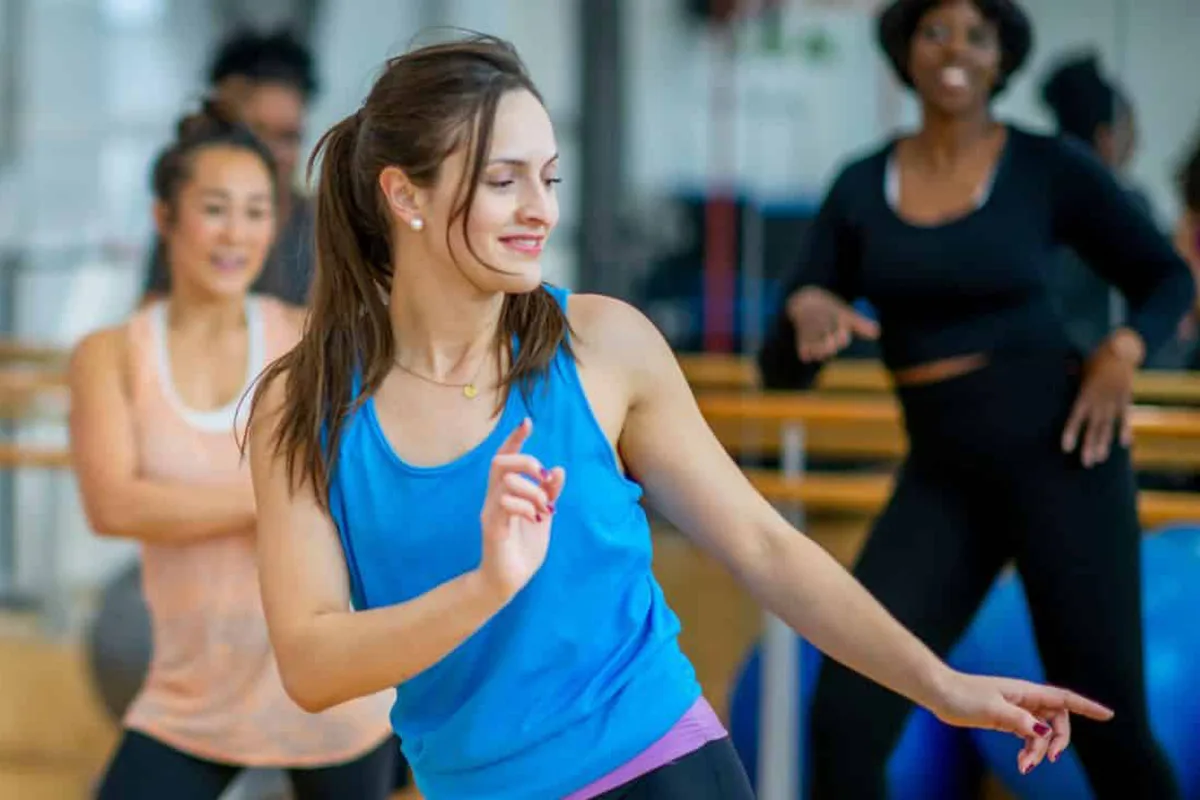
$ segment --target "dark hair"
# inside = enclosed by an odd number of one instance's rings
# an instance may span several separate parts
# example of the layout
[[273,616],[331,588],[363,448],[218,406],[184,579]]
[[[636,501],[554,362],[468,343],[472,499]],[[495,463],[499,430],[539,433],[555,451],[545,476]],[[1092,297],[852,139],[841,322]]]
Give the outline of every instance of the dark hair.
[[[493,37],[477,35],[451,42],[428,45],[389,60],[360,110],[337,123],[320,138],[308,166],[310,177],[317,157],[322,157],[316,203],[317,268],[307,325],[299,345],[266,369],[250,408],[251,423],[263,393],[273,380],[284,375],[286,391],[273,445],[275,453],[284,453],[291,488],[308,482],[325,507],[345,420],[394,368],[393,337],[385,294],[392,288],[391,215],[378,187],[378,176],[386,166],[399,166],[416,185],[434,185],[446,157],[461,147],[469,149],[469,160],[458,190],[450,222],[459,221],[464,232],[489,149],[497,106],[505,93],[522,89],[541,99],[513,46]],[[502,391],[527,387],[548,368],[559,346],[568,347],[569,326],[561,307],[543,286],[531,292],[506,296],[494,345],[497,359],[507,353],[509,365],[501,383]],[[521,343],[514,353],[514,337]]]
[[212,87],[231,77],[240,77],[256,83],[280,83],[294,88],[300,92],[307,102],[318,92],[318,85],[313,58],[309,50],[288,32],[283,30],[265,34],[249,29],[243,29],[236,32],[220,46],[209,69],[209,82]]
[[1193,146],[1180,171],[1178,177],[1179,185],[1185,207],[1191,212],[1200,213],[1200,137]]
[[[273,177],[276,170],[274,159],[268,148],[247,128],[236,122],[223,106],[210,98],[204,100],[199,111],[184,116],[177,122],[175,139],[155,160],[151,175],[153,197],[171,207],[174,203],[180,189],[189,180],[192,160],[197,151],[212,147],[227,147],[249,151],[259,158]],[[275,180],[271,187],[275,192]]]
[[[1033,31],[1029,18],[1014,0],[971,0],[981,14],[997,27],[1001,51],[999,76],[993,90],[993,95],[999,94],[1006,87],[1009,80],[1024,64],[1033,47]],[[899,80],[911,88],[913,83],[908,67],[910,43],[922,18],[931,10],[943,4],[949,0],[894,0],[878,17],[877,34],[881,46]]]
[[1091,145],[1094,141],[1097,129],[1104,125],[1112,125],[1120,113],[1128,110],[1128,103],[1112,83],[1102,76],[1097,55],[1090,52],[1068,58],[1052,71],[1042,86],[1042,98],[1053,114],[1060,132],[1071,135]]

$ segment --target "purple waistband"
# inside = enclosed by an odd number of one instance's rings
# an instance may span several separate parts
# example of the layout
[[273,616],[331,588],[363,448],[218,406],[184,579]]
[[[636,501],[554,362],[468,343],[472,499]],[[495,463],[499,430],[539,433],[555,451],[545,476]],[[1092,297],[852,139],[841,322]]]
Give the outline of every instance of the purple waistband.
[[728,734],[715,712],[705,698],[701,697],[666,734],[638,755],[615,770],[589,785],[567,796],[564,800],[587,800],[626,783],[697,750],[709,742],[724,738]]

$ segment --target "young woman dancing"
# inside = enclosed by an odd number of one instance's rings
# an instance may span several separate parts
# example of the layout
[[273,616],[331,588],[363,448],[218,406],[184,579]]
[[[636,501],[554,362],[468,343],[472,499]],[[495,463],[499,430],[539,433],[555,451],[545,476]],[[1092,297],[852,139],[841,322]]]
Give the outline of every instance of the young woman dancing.
[[613,299],[544,286],[538,258],[558,219],[558,149],[549,116],[516,54],[502,42],[483,37],[428,46],[390,60],[361,109],[329,130],[319,144],[318,269],[309,324],[300,345],[267,370],[252,407],[248,443],[260,513],[260,565],[268,622],[285,685],[299,703],[314,712],[395,686],[392,721],[427,800],[620,797],[701,800],[750,798],[747,776],[676,640],[679,626],[651,572],[651,536],[640,500],[644,492],[675,524],[723,562],[766,605],[827,653],[955,724],[1001,728],[1024,738],[1022,765],[1062,752],[1070,737],[1069,711],[1107,720],[1109,710],[1063,689],[954,672],[896,622],[825,551],[790,526],[749,484],[706,425],[668,345],[641,313]]

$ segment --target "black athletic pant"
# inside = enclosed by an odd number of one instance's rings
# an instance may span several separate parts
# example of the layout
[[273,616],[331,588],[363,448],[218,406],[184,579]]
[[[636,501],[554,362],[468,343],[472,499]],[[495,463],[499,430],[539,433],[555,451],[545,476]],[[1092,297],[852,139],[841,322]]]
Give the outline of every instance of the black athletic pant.
[[[877,521],[854,570],[861,582],[900,621],[943,658],[966,629],[1001,568],[1014,559],[1029,600],[1039,650],[1049,682],[1071,688],[1112,707],[1116,718],[1104,724],[1074,718],[1072,743],[1098,798],[1180,798],[1168,764],[1149,730],[1144,682],[1141,610],[1139,529],[1134,480],[1128,452],[1115,442],[1106,463],[1085,470],[1076,454],[1061,453],[1060,437],[1080,382],[1077,358],[1046,355],[1007,359],[941,383],[900,389],[910,447],[892,499]],[[884,798],[886,762],[901,733],[911,703],[828,659],[821,669],[812,710],[813,785],[815,800],[873,800]]]
[[[187,754],[136,731],[126,731],[104,777],[97,800],[158,800],[169,796],[173,800],[217,800],[245,767],[209,761]],[[398,744],[392,736],[379,747],[352,761],[322,767],[289,769],[288,774],[297,800],[386,800],[393,790]]]
[[693,752],[648,773],[626,784],[599,795],[595,800],[753,800],[754,794],[742,764],[729,738],[725,737],[707,744]]

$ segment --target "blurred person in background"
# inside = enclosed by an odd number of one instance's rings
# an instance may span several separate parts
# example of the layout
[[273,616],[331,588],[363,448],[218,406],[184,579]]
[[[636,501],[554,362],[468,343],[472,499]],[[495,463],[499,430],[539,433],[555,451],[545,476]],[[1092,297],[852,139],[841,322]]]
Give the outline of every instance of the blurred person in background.
[[[1069,137],[1091,150],[1123,184],[1133,200],[1148,214],[1153,211],[1145,195],[1125,183],[1127,168],[1136,150],[1136,122],[1132,105],[1113,83],[1102,74],[1097,56],[1090,51],[1064,58],[1051,70],[1041,86],[1042,99],[1053,115],[1058,135]],[[1071,248],[1063,246],[1062,263],[1056,267],[1051,277],[1068,335],[1080,350],[1090,352],[1119,324],[1122,313],[1121,304],[1111,285]]]
[[[275,160],[279,201],[276,242],[259,277],[251,288],[294,305],[306,305],[314,268],[312,201],[295,186],[309,104],[319,89],[313,56],[305,46],[287,32],[260,33],[252,30],[241,30],[224,42],[215,55],[208,74],[210,91],[227,109],[226,113],[243,121],[270,150]],[[168,292],[171,276],[165,265],[160,244],[156,240],[145,287],[147,300]]]
[[[1197,281],[1200,282],[1200,138],[1198,138],[1180,171],[1178,181],[1183,207],[1175,228],[1174,240],[1177,249],[1188,263]],[[1194,307],[1186,322],[1185,336],[1190,334],[1193,341],[1200,337],[1200,305]],[[1200,369],[1200,354],[1194,346],[1184,366],[1188,369]]]
[[[895,137],[844,167],[827,193],[786,294],[788,300],[758,357],[764,385],[771,390],[802,387],[855,336],[878,338],[901,404],[909,448],[891,496],[854,565],[855,575],[889,610],[937,653],[946,654],[967,627],[1002,568],[1014,560],[1028,598],[1039,652],[1049,681],[1075,686],[1117,710],[1107,726],[1080,721],[1073,730],[1081,764],[1098,798],[1179,798],[1179,788],[1149,725],[1144,675],[1140,541],[1128,411],[1135,371],[1172,336],[1195,299],[1195,281],[1171,244],[1095,151],[1070,137],[1040,135],[994,118],[992,104],[1032,51],[1033,29],[1025,11],[1012,0],[892,0],[879,15],[879,41],[899,80],[916,92],[922,108],[919,130]],[[833,661],[821,668],[811,715],[813,797],[819,800],[871,800],[884,797],[886,765],[912,705]],[[1071,341],[1056,307],[1052,279],[1064,246],[1071,247],[1127,298],[1128,319],[1088,351]],[[878,321],[867,319],[850,305],[863,296],[879,311]],[[1118,162],[1129,150],[1128,140],[1111,143]]]
[[166,295],[142,306],[125,323],[87,335],[73,352],[69,373],[71,396],[70,444],[84,506],[91,527],[100,535],[134,539],[141,544],[143,588],[151,620],[152,660],[143,684],[122,720],[122,736],[101,783],[99,800],[216,800],[245,767],[286,768],[298,800],[385,800],[394,785],[398,746],[388,724],[388,693],[365,697],[316,715],[304,711],[289,698],[282,683],[265,623],[255,553],[258,516],[248,466],[240,457],[237,439],[239,404],[264,368],[293,347],[301,333],[301,309],[252,291],[274,239],[276,186],[272,153],[246,129],[225,119],[214,103],[180,122],[177,140],[156,160],[153,172],[156,223],[171,281]]

